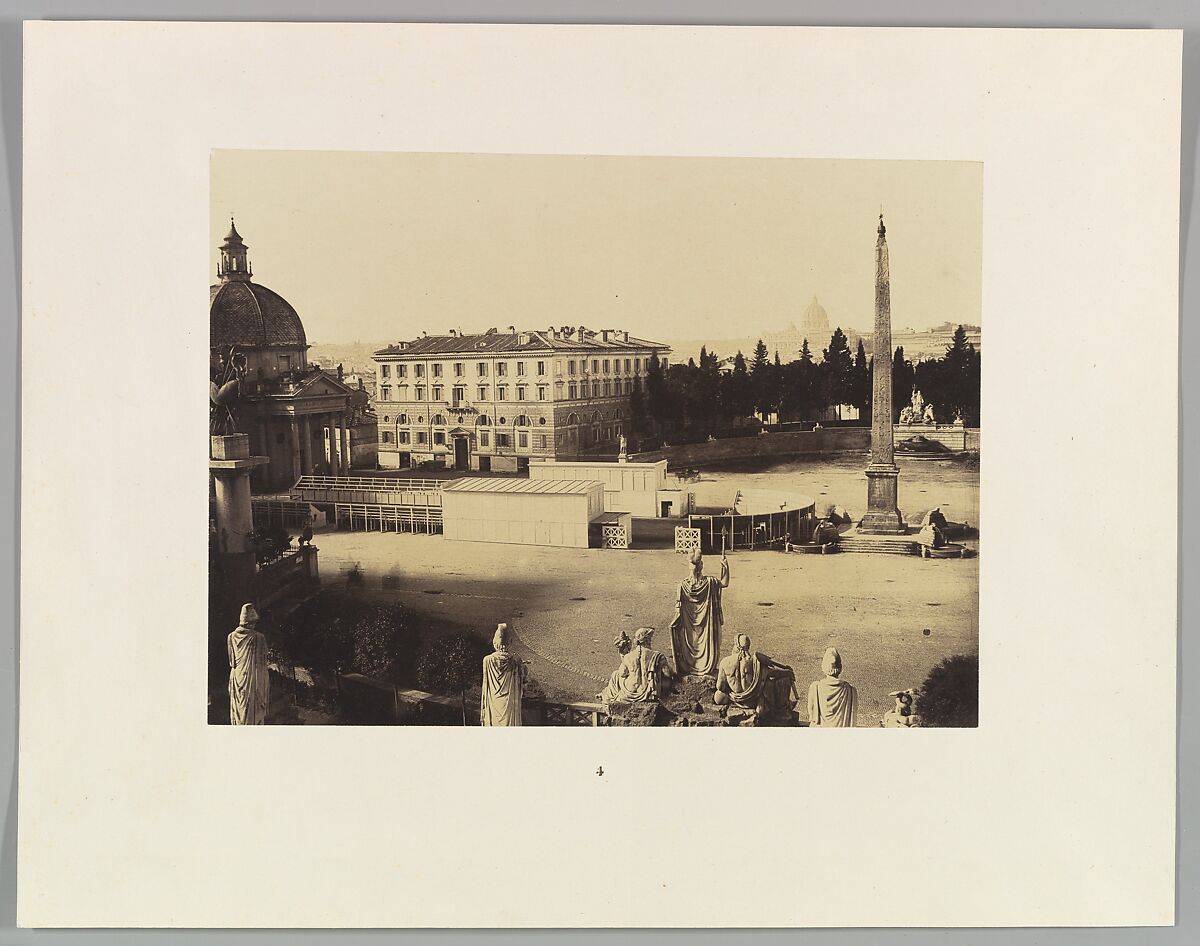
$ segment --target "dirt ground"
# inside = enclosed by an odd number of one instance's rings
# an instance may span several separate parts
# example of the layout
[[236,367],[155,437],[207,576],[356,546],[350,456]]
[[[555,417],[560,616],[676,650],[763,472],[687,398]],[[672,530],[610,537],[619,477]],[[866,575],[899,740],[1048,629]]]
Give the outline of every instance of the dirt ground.
[[[323,583],[337,587],[355,562],[363,569],[367,594],[394,596],[419,613],[490,636],[497,622],[508,621],[520,638],[519,650],[550,698],[592,701],[618,660],[611,642],[615,634],[645,625],[659,629],[656,646],[670,653],[669,627],[676,587],[687,571],[683,558],[670,550],[583,550],[447,541],[440,536],[328,531],[316,536]],[[930,668],[946,656],[978,653],[978,560],[928,560],[906,556],[847,554],[818,556],[759,551],[730,554],[731,585],[724,594],[725,633],[720,650],[727,654],[735,633],[749,633],[755,649],[795,668],[802,703],[809,682],[818,678],[820,657],[826,646],[837,646],[843,657],[844,677],[860,691],[860,725],[875,725],[891,704],[887,692],[919,685]],[[693,488],[699,505],[729,504],[736,488],[792,489],[815,498],[818,507],[834,502],[861,516],[865,485],[861,459],[813,462],[789,461],[764,469],[707,471]],[[948,461],[901,461],[900,504],[906,518],[916,519],[931,506],[940,504],[949,519],[978,524],[978,475]],[[706,559],[706,571],[716,573],[718,560]]]

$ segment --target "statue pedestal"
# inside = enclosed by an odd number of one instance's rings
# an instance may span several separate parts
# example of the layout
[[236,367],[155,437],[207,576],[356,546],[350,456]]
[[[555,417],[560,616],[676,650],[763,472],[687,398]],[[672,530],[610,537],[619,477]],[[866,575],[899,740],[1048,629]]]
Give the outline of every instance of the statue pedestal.
[[865,471],[868,481],[868,508],[857,531],[867,534],[898,535],[907,533],[907,528],[900,513],[897,502],[899,469],[894,465],[871,464]]

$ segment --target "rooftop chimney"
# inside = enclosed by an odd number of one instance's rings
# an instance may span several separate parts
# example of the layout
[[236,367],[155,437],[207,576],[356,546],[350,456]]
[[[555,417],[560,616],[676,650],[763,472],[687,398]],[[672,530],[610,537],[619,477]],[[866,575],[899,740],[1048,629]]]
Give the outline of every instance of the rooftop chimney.
[[516,334],[516,330],[515,326],[511,325],[509,326],[508,327],[508,334]]
[[586,333],[587,331],[585,326],[581,325],[578,328],[578,340],[582,342],[586,339]]

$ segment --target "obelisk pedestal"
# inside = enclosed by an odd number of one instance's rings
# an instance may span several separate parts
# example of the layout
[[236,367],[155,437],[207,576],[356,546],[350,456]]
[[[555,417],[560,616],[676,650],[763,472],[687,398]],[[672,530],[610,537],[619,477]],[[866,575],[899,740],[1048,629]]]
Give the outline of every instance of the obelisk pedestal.
[[898,468],[895,464],[892,415],[892,348],[890,324],[890,281],[888,249],[885,237],[886,230],[881,214],[876,249],[876,287],[873,368],[871,458],[865,473],[868,481],[867,510],[858,528],[859,533],[893,535],[906,533],[907,529],[898,507]]

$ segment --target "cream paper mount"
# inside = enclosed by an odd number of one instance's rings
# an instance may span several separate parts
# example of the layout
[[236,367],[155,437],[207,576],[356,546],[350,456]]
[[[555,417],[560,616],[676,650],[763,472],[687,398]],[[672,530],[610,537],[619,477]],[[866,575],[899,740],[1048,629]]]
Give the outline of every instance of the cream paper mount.
[[[1181,33],[1126,31],[136,23],[29,23],[25,32],[25,82],[19,923],[36,926],[359,927],[1155,925],[1174,921],[1176,352]],[[988,534],[980,585],[981,726],[975,731],[752,731],[719,741],[711,732],[526,730],[499,736],[482,729],[209,727],[194,695],[205,690],[205,336],[201,304],[209,272],[209,161],[213,149],[335,149],[372,151],[778,157],[979,161],[984,165],[983,311],[988,326],[981,522]],[[1156,509],[1154,540],[1129,548],[1130,509]]]

